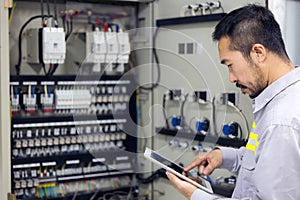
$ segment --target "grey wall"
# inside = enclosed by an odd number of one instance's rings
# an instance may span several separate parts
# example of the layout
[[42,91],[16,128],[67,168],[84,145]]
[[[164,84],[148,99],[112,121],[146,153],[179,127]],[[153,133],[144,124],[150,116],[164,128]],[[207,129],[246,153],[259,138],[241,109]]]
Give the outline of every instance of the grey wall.
[[300,20],[299,22],[300,16],[300,11],[299,13],[300,5],[300,1],[294,0],[287,0],[286,3],[286,9],[285,16],[286,14],[285,32],[285,36],[284,34],[286,45],[287,51],[293,63],[293,64],[298,65],[300,64],[300,59],[299,55],[300,49],[300,41],[299,37],[300,27]]

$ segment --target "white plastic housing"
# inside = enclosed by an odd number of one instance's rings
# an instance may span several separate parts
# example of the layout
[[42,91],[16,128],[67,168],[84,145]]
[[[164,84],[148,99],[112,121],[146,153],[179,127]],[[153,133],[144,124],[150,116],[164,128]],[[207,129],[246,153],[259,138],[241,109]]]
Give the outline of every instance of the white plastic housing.
[[43,56],[42,56],[44,64],[59,64],[64,63],[65,58],[66,54],[66,50],[65,33],[62,28],[58,28],[46,27],[42,29],[42,38]]
[[107,52],[106,63],[117,63],[118,53],[119,49],[118,46],[117,33],[115,32],[105,32],[107,47]]
[[96,31],[94,32],[87,32],[86,35],[86,62],[93,63],[105,63],[106,61],[106,57],[107,45],[105,41],[105,34],[104,32]]
[[128,63],[129,59],[130,51],[131,50],[130,47],[129,34],[126,32],[120,32],[117,34],[118,38],[118,49],[119,47],[118,63],[119,63],[123,64]]

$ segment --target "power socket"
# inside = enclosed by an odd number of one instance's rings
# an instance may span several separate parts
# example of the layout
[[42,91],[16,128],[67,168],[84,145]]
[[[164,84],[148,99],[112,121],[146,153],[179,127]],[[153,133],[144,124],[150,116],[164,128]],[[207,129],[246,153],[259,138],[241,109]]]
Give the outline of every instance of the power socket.
[[239,92],[225,92],[227,93],[222,93],[220,99],[220,103],[223,105],[228,105],[229,102],[236,106],[237,106],[239,102],[238,93]]
[[194,91],[193,99],[195,102],[204,103],[208,102],[209,98],[209,94],[208,91],[204,90],[199,90],[201,91]]
[[181,100],[181,98],[183,94],[183,89],[171,89],[173,90],[169,90],[169,94],[168,97],[169,95],[169,100]]

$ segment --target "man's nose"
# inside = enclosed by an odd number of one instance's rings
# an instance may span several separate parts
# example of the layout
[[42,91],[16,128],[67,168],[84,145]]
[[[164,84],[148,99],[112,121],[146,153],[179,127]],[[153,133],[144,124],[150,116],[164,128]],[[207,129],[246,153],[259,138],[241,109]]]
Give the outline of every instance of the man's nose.
[[233,83],[237,82],[237,79],[235,75],[231,72],[229,74],[229,80],[232,84]]

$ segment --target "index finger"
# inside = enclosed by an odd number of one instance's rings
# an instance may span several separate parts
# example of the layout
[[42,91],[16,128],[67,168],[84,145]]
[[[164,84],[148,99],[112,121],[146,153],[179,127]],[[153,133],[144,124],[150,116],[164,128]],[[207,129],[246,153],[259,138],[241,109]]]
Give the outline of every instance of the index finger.
[[203,164],[203,161],[207,162],[206,161],[206,157],[202,155],[198,155],[194,161],[186,167],[184,169],[184,173],[185,173],[198,166],[201,164]]

